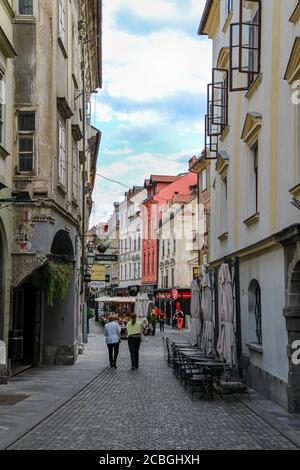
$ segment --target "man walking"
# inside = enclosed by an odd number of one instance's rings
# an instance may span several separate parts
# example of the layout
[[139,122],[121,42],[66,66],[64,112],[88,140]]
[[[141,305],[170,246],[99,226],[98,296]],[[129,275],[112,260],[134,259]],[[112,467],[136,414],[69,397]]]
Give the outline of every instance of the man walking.
[[112,369],[113,368],[117,369],[117,359],[119,351],[120,335],[121,330],[118,324],[115,320],[113,316],[109,316],[108,322],[105,326],[104,330],[104,334],[106,337],[106,343],[108,348],[110,365]]

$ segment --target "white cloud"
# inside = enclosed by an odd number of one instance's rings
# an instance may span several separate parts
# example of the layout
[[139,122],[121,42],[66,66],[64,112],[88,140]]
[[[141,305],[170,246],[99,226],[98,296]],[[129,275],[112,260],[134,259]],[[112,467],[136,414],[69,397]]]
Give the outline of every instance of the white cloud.
[[163,113],[152,110],[142,110],[126,112],[122,112],[114,110],[110,106],[97,101],[95,113],[96,120],[101,123],[102,122],[109,122],[114,120],[130,124],[131,127],[141,127],[147,125],[156,125],[161,124],[167,120],[167,116]]
[[129,148],[125,147],[127,148],[114,149],[110,149],[106,148],[104,150],[104,154],[107,155],[127,155],[132,153],[133,151],[133,149]]
[[104,37],[104,70],[109,94],[114,97],[121,97],[136,101],[144,101],[165,98],[183,92],[201,92],[206,93],[206,87],[211,75],[210,67],[211,59],[211,44],[207,41],[200,40],[197,36],[194,40],[185,34],[169,30],[154,32],[148,36],[135,36],[125,32],[113,30],[109,30]]
[[[206,93],[206,86],[211,77],[211,41],[198,37],[196,28],[193,38],[175,29],[172,30],[172,20],[185,22],[191,19],[197,19],[196,24],[200,21],[205,2],[205,0],[192,0],[190,7],[184,11],[174,1],[162,0],[108,0],[104,1],[103,41],[103,57],[104,81],[109,94],[114,97],[121,97],[136,101],[144,101],[168,97],[181,92],[201,92]],[[125,7],[142,18],[153,20],[155,27],[155,19],[163,19],[167,21],[169,26],[167,30],[154,31],[147,35],[135,35],[124,31],[115,25],[114,20],[116,14]]]

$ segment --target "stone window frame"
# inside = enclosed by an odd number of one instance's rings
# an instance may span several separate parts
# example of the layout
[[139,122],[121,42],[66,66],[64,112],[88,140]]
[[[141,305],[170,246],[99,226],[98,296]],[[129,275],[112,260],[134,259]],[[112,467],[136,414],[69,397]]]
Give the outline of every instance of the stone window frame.
[[[17,109],[17,119],[16,123],[17,131],[17,152],[18,164],[17,166],[19,175],[25,173],[31,175],[35,173],[36,169],[36,134],[37,130],[36,126],[37,122],[36,115],[36,109],[28,108],[22,109]],[[20,170],[20,137],[23,136],[27,136],[27,138],[33,137],[32,138],[33,143],[32,148],[32,170]],[[29,131],[19,130],[19,118],[21,113],[34,113],[35,117],[35,121],[34,130]]]
[[58,181],[61,186],[66,187],[67,179],[67,137],[66,135],[67,131],[66,126],[60,118],[58,121]]
[[23,17],[27,17],[31,18],[35,16],[35,12],[36,2],[33,0],[31,0],[32,9],[32,13],[21,13],[21,1],[23,0],[17,0],[17,5],[16,9],[17,11],[17,15]]
[[78,166],[79,159],[77,143],[73,140],[72,151],[72,196],[75,201],[78,199],[79,189],[79,179],[78,175],[79,165]]
[[4,147],[5,139],[5,73],[0,70],[0,146]]

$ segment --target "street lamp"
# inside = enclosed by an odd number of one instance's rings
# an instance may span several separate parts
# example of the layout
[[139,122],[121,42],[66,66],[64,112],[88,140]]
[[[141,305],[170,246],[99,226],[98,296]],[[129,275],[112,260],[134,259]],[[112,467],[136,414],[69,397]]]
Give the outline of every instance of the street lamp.
[[92,267],[94,263],[95,255],[93,252],[88,252],[86,256],[86,257],[87,266],[90,268]]

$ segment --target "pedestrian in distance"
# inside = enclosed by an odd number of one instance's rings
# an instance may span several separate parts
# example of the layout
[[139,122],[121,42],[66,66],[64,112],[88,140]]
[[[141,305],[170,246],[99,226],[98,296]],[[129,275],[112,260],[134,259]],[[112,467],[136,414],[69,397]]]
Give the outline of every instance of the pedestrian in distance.
[[184,318],[184,314],[183,314],[182,310],[179,310],[177,313],[177,327],[179,331],[181,331],[183,327]]
[[154,337],[156,330],[156,325],[158,318],[158,311],[157,307],[155,307],[152,312],[151,317],[152,334]]
[[166,316],[165,312],[161,310],[159,313],[159,317],[160,329],[161,332],[164,332],[164,329]]
[[172,329],[176,329],[177,327],[177,312],[174,312],[172,316]]
[[128,343],[131,359],[132,370],[138,369],[139,365],[139,352],[141,341],[142,328],[141,323],[137,320],[137,316],[133,313],[131,316],[131,321],[127,322],[127,327]]
[[111,368],[117,369],[117,359],[119,351],[120,337],[121,328],[115,320],[115,319],[111,314],[104,328],[104,334],[106,338],[106,343],[108,348],[109,356],[109,360]]

